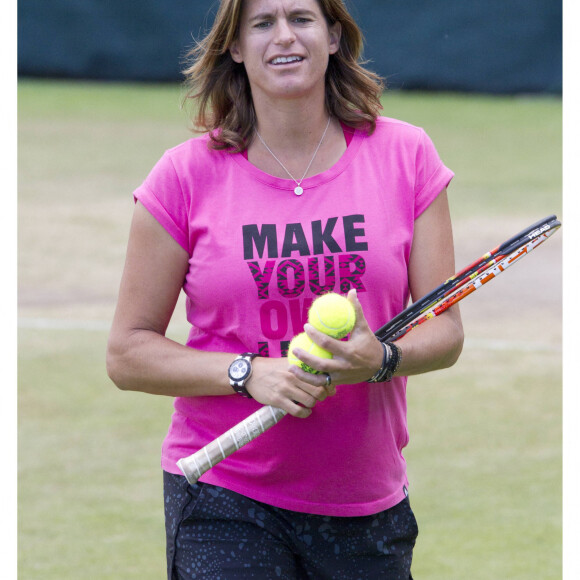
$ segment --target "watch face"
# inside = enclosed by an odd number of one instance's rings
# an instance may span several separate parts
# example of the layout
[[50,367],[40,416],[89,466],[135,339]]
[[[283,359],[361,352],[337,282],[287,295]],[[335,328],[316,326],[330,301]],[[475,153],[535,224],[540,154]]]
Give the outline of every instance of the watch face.
[[250,367],[249,362],[243,359],[239,359],[241,360],[234,361],[230,367],[229,372],[231,378],[235,380],[240,380],[246,376]]

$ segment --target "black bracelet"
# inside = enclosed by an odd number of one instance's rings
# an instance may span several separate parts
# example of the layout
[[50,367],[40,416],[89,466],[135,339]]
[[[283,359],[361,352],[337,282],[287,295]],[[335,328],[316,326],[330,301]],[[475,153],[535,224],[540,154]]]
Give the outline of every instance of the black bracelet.
[[365,382],[371,383],[384,382],[384,376],[386,372],[387,365],[390,358],[390,349],[384,344],[386,343],[381,342],[381,346],[383,347],[383,357],[381,366],[375,374],[369,379]]
[[369,383],[390,382],[394,374],[398,370],[402,357],[402,351],[398,346],[391,342],[385,342],[387,343],[380,342],[384,349],[382,365],[375,375],[366,381]]
[[391,380],[393,376],[399,368],[402,358],[402,349],[395,344],[391,342],[385,343],[388,345],[391,351],[391,357],[387,364],[389,377],[387,380]]

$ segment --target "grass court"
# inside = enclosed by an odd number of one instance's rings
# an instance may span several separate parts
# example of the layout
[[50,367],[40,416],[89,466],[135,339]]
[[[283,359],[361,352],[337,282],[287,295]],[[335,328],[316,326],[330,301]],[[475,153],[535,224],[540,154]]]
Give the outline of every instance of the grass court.
[[[160,449],[172,408],[170,399],[117,390],[105,374],[105,347],[122,269],[133,203],[131,194],[166,149],[190,137],[186,113],[180,110],[180,86],[24,81],[19,82],[18,207],[19,328],[18,339],[19,466],[18,531],[19,572],[22,579],[160,580],[165,575],[164,534]],[[408,380],[410,442],[405,454],[409,465],[410,497],[421,529],[412,568],[415,577],[431,580],[560,579],[562,574],[562,305],[562,233],[557,234],[531,255],[461,305],[467,342],[462,356],[454,368]],[[562,100],[555,98],[405,93],[393,92],[384,96],[384,114],[425,127],[444,161],[457,174],[449,189],[458,269],[535,221],[553,212],[562,218]],[[186,340],[182,302],[168,330],[172,339]]]

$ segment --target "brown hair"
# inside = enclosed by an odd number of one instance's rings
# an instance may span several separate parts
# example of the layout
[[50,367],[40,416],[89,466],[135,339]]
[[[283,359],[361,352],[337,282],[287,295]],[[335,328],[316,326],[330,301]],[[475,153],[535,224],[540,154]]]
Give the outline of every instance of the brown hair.
[[[230,57],[229,48],[237,38],[243,0],[221,0],[211,31],[186,55],[193,62],[185,71],[187,92],[184,100],[197,100],[197,111],[193,116],[194,130],[211,132],[210,147],[217,149],[232,149],[243,152],[253,136],[256,119],[249,83],[243,63],[237,63]],[[384,85],[380,77],[362,66],[363,37],[361,31],[341,0],[317,0],[329,25],[340,22],[341,26],[340,46],[337,52],[330,57],[326,75],[326,106],[329,113],[351,127],[364,129],[370,134],[375,130],[377,117],[381,108],[380,98]]]

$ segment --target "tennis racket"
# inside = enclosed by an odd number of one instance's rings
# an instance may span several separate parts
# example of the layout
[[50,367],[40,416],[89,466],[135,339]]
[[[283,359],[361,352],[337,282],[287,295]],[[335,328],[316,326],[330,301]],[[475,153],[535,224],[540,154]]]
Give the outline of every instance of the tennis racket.
[[[398,340],[420,324],[437,316],[496,277],[512,265],[520,260],[556,232],[562,224],[552,215],[537,222],[487,253],[401,312],[388,323],[374,333],[381,342]],[[263,407],[225,433],[195,453],[179,460],[177,464],[190,484],[194,484],[209,469],[254,439],[279,422],[287,414],[284,410],[269,405]]]

